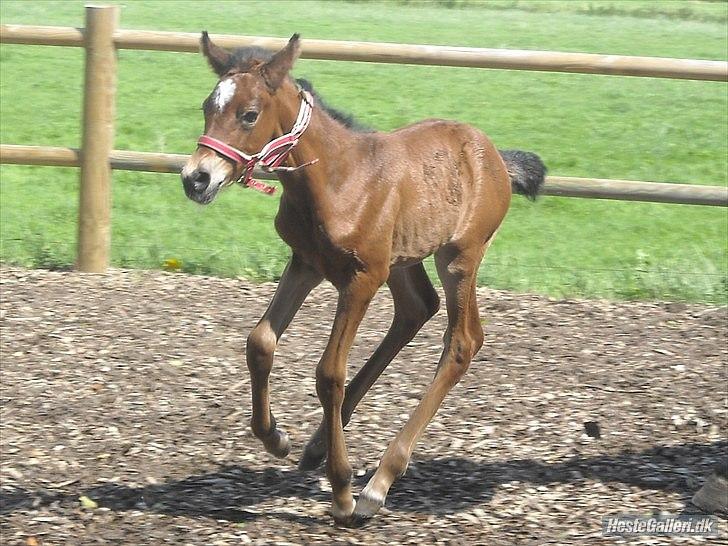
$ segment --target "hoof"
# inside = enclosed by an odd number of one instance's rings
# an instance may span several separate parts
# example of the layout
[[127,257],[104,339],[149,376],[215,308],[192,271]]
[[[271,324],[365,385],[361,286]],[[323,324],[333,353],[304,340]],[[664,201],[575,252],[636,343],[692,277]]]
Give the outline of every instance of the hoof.
[[354,511],[348,518],[345,522],[336,522],[340,525],[344,526],[348,528],[359,528],[365,525],[371,518],[359,515]]
[[360,526],[366,521],[372,518],[382,507],[385,501],[385,497],[380,496],[372,492],[368,492],[365,488],[359,496],[353,513],[351,518],[353,522],[354,526]]
[[277,429],[272,432],[272,434],[263,440],[264,446],[267,452],[278,458],[285,458],[290,452],[290,442],[287,433]]
[[304,450],[298,465],[299,470],[304,471],[309,471],[314,470],[322,464],[326,457],[325,448],[318,444],[313,444],[309,443],[304,449]]
[[336,524],[341,526],[348,527],[352,527],[353,513],[353,503],[351,508],[347,509],[342,509],[333,504],[330,510],[330,514],[331,514]]

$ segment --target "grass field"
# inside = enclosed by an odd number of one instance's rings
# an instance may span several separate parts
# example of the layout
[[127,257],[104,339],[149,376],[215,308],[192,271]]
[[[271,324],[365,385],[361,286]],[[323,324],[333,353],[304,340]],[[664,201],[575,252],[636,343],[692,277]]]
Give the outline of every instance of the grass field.
[[[728,102],[725,83],[619,77],[301,60],[294,73],[308,78],[331,104],[354,113],[364,123],[385,131],[429,116],[467,121],[483,129],[500,148],[518,148],[538,152],[555,175],[629,179],[723,185],[727,184]],[[481,4],[443,1],[431,4],[407,2],[191,2],[186,1],[124,1],[120,26],[130,28],[279,36],[300,32],[302,37],[587,52],[726,60],[728,4],[721,2],[496,2]],[[518,197],[480,272],[480,282],[493,287],[571,296],[668,299],[725,302],[728,295],[728,218],[723,208],[600,201],[545,197],[534,205]],[[178,176],[119,172],[114,173],[113,220],[113,264],[127,267],[162,268],[166,260],[179,260],[183,271],[268,279],[278,276],[289,253],[272,228],[277,200],[235,187],[205,209],[185,199]],[[200,103],[216,82],[199,55],[156,52],[120,51],[115,148],[189,154],[201,129]],[[0,47],[0,140],[4,143],[78,146],[83,58],[81,49],[4,45]],[[32,266],[63,267],[73,263],[77,208],[77,170],[3,165],[0,169],[0,261]],[[83,26],[83,2],[24,2],[4,0],[0,5],[2,23]]]

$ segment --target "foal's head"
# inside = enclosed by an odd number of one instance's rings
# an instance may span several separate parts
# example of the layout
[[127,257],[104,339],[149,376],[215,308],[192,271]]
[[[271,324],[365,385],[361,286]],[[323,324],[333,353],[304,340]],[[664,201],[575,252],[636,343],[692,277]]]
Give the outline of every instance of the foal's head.
[[[274,97],[285,80],[300,52],[299,36],[295,33],[284,48],[273,55],[261,48],[245,48],[230,52],[212,43],[207,33],[203,31],[201,42],[202,51],[219,80],[212,92],[203,103],[205,123],[204,134],[221,141],[249,155],[257,154],[273,137],[278,125],[278,114]],[[218,154],[210,148],[199,146],[184,167],[181,174],[186,196],[202,205],[211,202],[221,188],[232,183],[239,178],[244,167]]]

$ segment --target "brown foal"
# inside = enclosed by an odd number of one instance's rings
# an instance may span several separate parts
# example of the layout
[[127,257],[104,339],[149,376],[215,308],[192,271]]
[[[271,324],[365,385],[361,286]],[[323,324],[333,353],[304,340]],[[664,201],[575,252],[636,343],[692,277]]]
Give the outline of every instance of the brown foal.
[[[535,198],[544,180],[545,169],[536,155],[520,151],[499,152],[481,131],[463,123],[429,119],[389,133],[355,130],[316,96],[311,97],[288,75],[301,49],[297,34],[293,36],[286,47],[273,55],[256,47],[229,51],[215,46],[203,32],[201,49],[220,80],[204,104],[206,143],[197,147],[181,174],[188,198],[209,204],[221,188],[244,178],[248,165],[237,156],[257,153],[274,139],[291,132],[305,100],[314,102],[310,122],[277,173],[284,189],[274,227],[293,252],[268,309],[247,339],[247,362],[252,380],[252,430],[270,453],[282,458],[289,453],[289,437],[278,428],[270,409],[269,378],[278,341],[311,290],[326,278],[338,289],[338,303],[330,338],[316,370],[316,389],[324,411],[323,422],[305,447],[299,467],[312,470],[326,458],[326,471],[333,491],[332,514],[337,522],[352,525],[376,514],[394,481],[405,472],[415,444],[450,389],[460,380],[484,340],[476,298],[476,276],[479,264],[509,209],[512,190]],[[395,356],[439,309],[439,298],[421,262],[432,253],[446,298],[448,324],[435,376],[412,415],[385,451],[377,471],[354,503],[351,488],[351,473],[343,430],[360,400]],[[394,320],[379,347],[345,388],[348,355],[359,325],[375,292],[386,282],[394,301]]]

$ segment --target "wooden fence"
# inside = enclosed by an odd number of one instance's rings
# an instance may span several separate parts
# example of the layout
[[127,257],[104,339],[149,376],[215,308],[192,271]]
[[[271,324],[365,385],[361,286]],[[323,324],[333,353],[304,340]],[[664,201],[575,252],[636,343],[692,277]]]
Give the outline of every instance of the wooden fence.
[[[0,25],[0,43],[84,47],[86,55],[81,149],[0,144],[0,163],[32,165],[80,167],[80,175],[77,269],[88,272],[104,272],[108,266],[110,243],[111,169],[178,173],[186,160],[186,155],[113,150],[114,99],[116,88],[116,49],[140,49],[185,52],[198,52],[199,35],[194,33],[143,31],[118,29],[118,8],[114,6],[87,6],[85,28],[14,25]],[[554,52],[319,40],[302,40],[302,58],[317,59],[469,67],[687,79],[728,82],[728,62],[716,61]],[[544,193],[550,195],[721,206],[728,206],[728,187],[563,177],[548,177]],[[248,36],[213,35],[215,42],[225,47],[258,46],[275,50],[285,45],[286,39]],[[267,173],[257,172],[260,177],[268,177]]]

